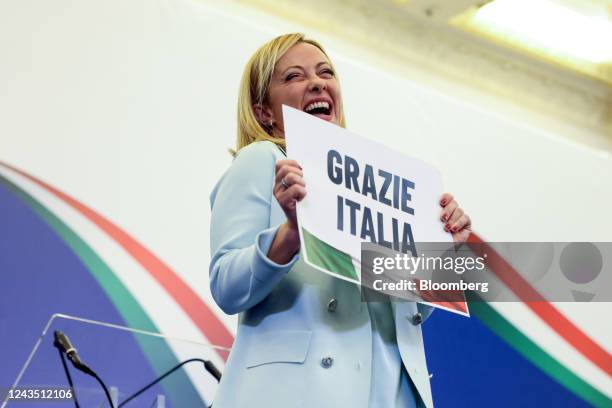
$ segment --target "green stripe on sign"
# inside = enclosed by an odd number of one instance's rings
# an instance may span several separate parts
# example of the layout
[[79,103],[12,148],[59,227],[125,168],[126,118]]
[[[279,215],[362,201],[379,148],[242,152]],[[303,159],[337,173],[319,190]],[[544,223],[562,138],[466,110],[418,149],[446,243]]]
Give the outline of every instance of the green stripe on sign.
[[306,250],[306,258],[309,262],[318,267],[328,271],[354,280],[359,281],[356,271],[353,264],[351,256],[341,251],[326,243],[307,231],[305,228],[301,228],[304,241],[304,246]]

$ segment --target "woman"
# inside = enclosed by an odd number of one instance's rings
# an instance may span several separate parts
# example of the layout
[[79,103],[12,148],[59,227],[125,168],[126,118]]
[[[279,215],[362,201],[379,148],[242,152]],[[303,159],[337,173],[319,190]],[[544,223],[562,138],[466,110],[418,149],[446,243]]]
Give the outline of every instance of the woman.
[[[295,203],[305,197],[307,190],[299,164],[285,157],[282,105],[287,104],[344,127],[341,90],[332,64],[321,45],[298,34],[288,34],[275,38],[260,48],[252,57],[245,68],[239,96],[237,153],[233,163],[212,192],[211,250],[212,256],[210,267],[211,291],[216,302],[228,314],[240,313],[238,332],[214,403],[215,407],[432,407],[432,401],[420,324],[431,312],[431,308],[409,302],[367,304],[361,301],[359,287],[316,271],[300,260]],[[441,197],[441,220],[459,242],[469,236],[470,221],[450,194]]]

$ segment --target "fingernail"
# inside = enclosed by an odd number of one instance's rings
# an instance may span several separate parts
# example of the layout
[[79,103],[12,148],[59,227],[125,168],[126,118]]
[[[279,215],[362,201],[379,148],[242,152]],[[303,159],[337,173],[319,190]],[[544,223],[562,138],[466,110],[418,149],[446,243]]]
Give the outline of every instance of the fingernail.
[[448,232],[450,230],[450,226],[451,225],[447,224],[446,223],[445,228]]
[[443,200],[442,199],[440,203],[443,207],[446,203],[446,200],[444,199]]
[[442,220],[445,221],[447,220],[447,216],[445,213],[442,217]]

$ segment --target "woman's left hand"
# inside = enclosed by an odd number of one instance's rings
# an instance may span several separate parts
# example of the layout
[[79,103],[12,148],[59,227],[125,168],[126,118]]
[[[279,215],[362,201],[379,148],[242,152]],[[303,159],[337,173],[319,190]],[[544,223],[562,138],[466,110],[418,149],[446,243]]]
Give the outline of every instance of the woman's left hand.
[[450,193],[444,193],[440,200],[440,204],[443,209],[440,218],[444,225],[445,231],[452,233],[453,238],[456,243],[462,243],[466,241],[471,232],[471,219],[458,204]]

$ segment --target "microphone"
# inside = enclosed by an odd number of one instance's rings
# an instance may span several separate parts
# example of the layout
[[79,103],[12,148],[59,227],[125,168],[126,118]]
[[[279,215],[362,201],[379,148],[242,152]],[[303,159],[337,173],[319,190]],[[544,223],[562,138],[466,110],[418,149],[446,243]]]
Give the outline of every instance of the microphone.
[[204,363],[205,369],[219,382],[221,378],[222,374],[212,362],[208,360],[205,360]]
[[67,335],[58,330],[54,331],[54,344],[59,350],[65,354],[72,363],[75,368],[89,375],[96,376],[96,374],[84,363],[80,359],[78,355],[77,350],[72,344],[69,339]]

